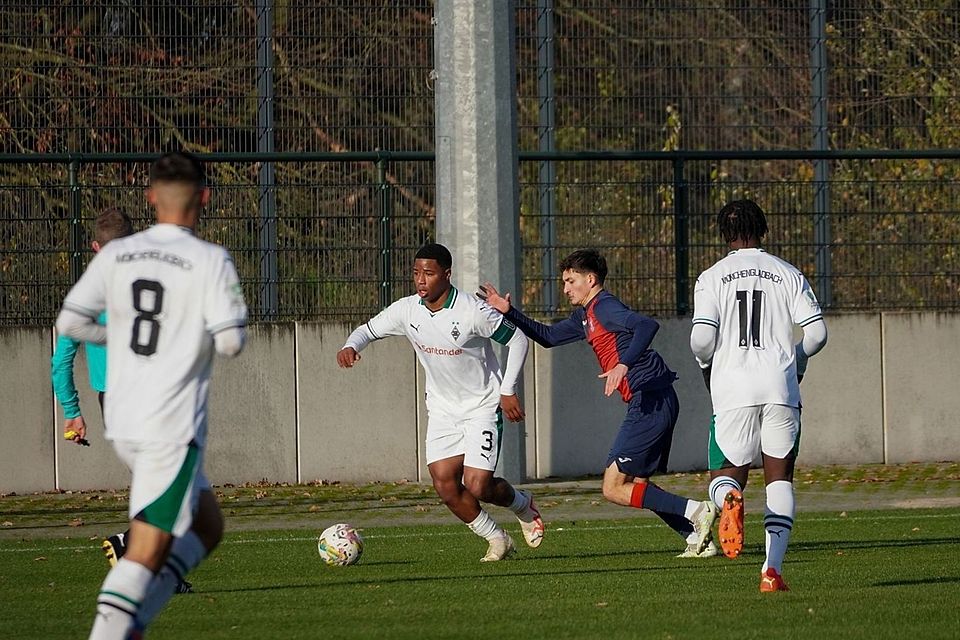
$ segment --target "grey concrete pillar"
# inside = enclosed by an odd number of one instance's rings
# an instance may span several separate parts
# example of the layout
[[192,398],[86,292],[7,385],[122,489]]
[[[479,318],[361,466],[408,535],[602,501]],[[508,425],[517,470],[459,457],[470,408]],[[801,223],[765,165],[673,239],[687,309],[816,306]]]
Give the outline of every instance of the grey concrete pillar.
[[[437,241],[447,246],[454,256],[454,282],[461,290],[474,292],[482,281],[489,280],[520,298],[519,194],[517,149],[515,8],[513,0],[437,0],[435,7],[435,101]],[[501,472],[511,480],[523,479],[526,471],[523,431],[512,425],[505,425]]]

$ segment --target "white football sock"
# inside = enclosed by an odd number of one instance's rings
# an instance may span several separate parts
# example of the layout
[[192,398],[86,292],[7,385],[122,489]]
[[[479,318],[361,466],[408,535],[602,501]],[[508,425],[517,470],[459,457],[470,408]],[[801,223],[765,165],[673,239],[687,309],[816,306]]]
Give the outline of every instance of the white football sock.
[[489,541],[492,540],[502,534],[500,528],[487,512],[482,509],[476,519],[467,525],[471,530],[479,536]]
[[174,594],[177,584],[207,556],[207,550],[194,531],[188,531],[185,535],[175,539],[172,545],[170,553],[164,566],[150,584],[137,615],[137,622],[140,627],[146,628],[160,612]]
[[700,502],[688,499],[687,502],[684,513],[684,517],[692,522],[695,515],[701,504]]
[[724,499],[729,491],[735,489],[742,492],[742,488],[734,478],[727,476],[718,476],[711,481],[708,491],[710,497],[719,509],[723,509]]
[[771,567],[780,573],[782,564],[789,542],[795,515],[795,503],[793,486],[792,482],[782,480],[773,482],[766,486],[766,502],[764,523],[765,529],[766,553],[766,560],[762,568],[762,573]]
[[148,587],[154,577],[154,573],[145,566],[122,557],[108,573],[102,585],[97,602],[97,614],[89,638],[91,640],[110,640],[126,638],[127,634],[132,627]]

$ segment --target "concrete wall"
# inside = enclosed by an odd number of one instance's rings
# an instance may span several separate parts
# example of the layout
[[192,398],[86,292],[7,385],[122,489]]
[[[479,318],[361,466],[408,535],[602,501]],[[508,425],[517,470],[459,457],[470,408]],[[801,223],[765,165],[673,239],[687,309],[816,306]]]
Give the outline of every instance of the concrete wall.
[[208,450],[205,455],[205,471],[213,484],[267,481],[297,482],[297,408],[295,354],[295,325],[291,324],[255,325],[249,329],[247,346],[241,356],[233,359],[216,358],[210,391]]
[[360,361],[351,369],[340,369],[336,363],[336,356],[351,329],[344,326],[301,324],[297,326],[298,407],[299,411],[301,479],[306,482],[319,479],[350,481],[417,479],[421,440],[417,436],[417,392],[415,355],[406,340],[397,338],[375,342],[362,352]]
[[0,328],[0,421],[0,491],[6,493],[50,489],[55,486],[56,459],[53,427],[53,394],[50,379],[50,360],[52,353],[52,333],[48,330],[25,328]]
[[[399,338],[373,343],[353,370],[340,370],[334,358],[351,328],[338,325],[290,324],[253,326],[247,349],[239,359],[216,361],[210,403],[210,444],[205,466],[213,483],[269,482],[429,480],[422,448],[426,425],[423,375],[408,344]],[[954,424],[960,409],[955,368],[960,359],[960,314],[914,313],[849,315],[828,317],[830,337],[826,350],[811,361],[802,389],[804,404],[801,455],[802,464],[960,460],[960,431]],[[74,369],[92,447],[82,448],[61,440],[62,415],[55,403],[49,379],[52,331],[40,328],[0,328],[0,438],[0,492],[125,487],[129,476],[102,437],[102,424],[95,394],[88,387],[82,352]],[[507,432],[517,436],[507,454],[524,455],[529,479],[600,473],[626,407],[617,397],[604,398],[594,355],[584,342],[551,350],[533,348],[524,373],[525,423],[504,425]],[[688,346],[690,319],[664,319],[654,345],[680,377],[676,387],[682,405],[670,460],[672,470],[704,469],[710,400]]]
[[[800,464],[884,463],[884,418],[880,337],[881,316],[877,314],[861,315],[832,316],[828,318],[828,343],[822,352],[810,360],[801,388],[802,402]],[[960,457],[960,438],[957,438],[954,456]]]
[[884,314],[882,318],[882,349],[884,432],[884,459],[889,462],[957,460],[960,443],[960,428],[956,425],[960,411],[960,393],[958,389],[958,364],[960,360],[960,315],[933,313],[906,313],[902,314]]

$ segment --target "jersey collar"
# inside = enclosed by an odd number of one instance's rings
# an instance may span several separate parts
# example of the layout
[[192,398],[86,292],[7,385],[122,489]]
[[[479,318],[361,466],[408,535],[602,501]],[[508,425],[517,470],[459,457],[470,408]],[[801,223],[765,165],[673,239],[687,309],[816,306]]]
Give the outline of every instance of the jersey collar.
[[749,247],[730,251],[727,255],[731,255],[738,254],[744,252],[749,252],[766,253],[764,249],[759,247]]
[[[455,287],[451,285],[450,292],[446,301],[444,305],[440,310],[452,308],[458,296],[458,291]],[[418,301],[421,306],[426,306],[424,301],[422,298]]]

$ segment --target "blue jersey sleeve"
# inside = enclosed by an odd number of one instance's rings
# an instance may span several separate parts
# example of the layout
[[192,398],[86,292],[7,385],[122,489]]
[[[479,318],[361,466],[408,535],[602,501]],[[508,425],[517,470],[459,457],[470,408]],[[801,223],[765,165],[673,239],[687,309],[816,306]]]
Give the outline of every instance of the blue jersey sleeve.
[[594,310],[598,321],[609,330],[616,333],[627,332],[632,334],[632,339],[627,349],[620,354],[620,362],[628,367],[632,367],[638,363],[642,355],[650,346],[659,328],[659,323],[632,310],[614,297],[609,297],[599,301]]
[[512,306],[504,316],[515,324],[531,339],[546,348],[567,344],[585,339],[586,335],[583,327],[582,310],[576,310],[570,317],[552,325],[546,325],[530,318]]

